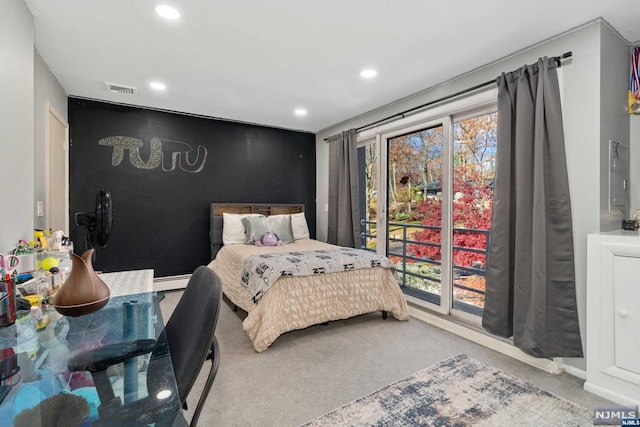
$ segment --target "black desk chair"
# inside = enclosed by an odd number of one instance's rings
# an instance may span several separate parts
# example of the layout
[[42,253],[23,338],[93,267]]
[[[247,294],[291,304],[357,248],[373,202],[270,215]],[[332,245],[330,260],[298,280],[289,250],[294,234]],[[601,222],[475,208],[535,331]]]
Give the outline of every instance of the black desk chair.
[[[200,266],[193,273],[182,296],[158,340],[138,340],[134,342],[109,345],[76,356],[68,362],[70,371],[87,371],[91,372],[101,403],[98,409],[102,425],[122,425],[126,423],[173,425],[175,421],[168,416],[166,409],[179,398],[180,404],[187,410],[186,400],[206,360],[211,360],[211,368],[191,421],[191,426],[196,426],[204,404],[211,387],[219,366],[219,350],[217,341],[214,335],[222,296],[221,282],[218,276],[206,266]],[[123,405],[119,398],[115,396],[107,372],[108,367],[122,362],[131,357],[151,352],[151,356],[147,372],[148,397]],[[161,363],[154,363],[165,355],[170,354],[178,390],[178,397],[158,398],[158,392],[167,389],[166,380],[167,376]]]
[[206,360],[211,360],[211,367],[204,387],[199,399],[190,426],[196,426],[204,404],[213,382],[219,366],[220,359],[218,342],[214,334],[219,315],[219,309],[222,298],[222,286],[221,281],[214,271],[205,266],[200,266],[193,273],[188,283],[185,291],[165,327],[180,398],[184,408],[187,409],[186,400]]

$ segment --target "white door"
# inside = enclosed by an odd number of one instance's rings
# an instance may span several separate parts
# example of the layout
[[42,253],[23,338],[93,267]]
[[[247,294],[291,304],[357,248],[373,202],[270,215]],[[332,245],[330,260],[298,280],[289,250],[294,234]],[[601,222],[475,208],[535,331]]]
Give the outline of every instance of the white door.
[[46,161],[47,190],[46,197],[46,225],[54,231],[62,230],[67,237],[69,234],[69,186],[68,179],[69,175],[68,136],[68,124],[62,117],[51,105],[47,103],[46,148],[47,152]]

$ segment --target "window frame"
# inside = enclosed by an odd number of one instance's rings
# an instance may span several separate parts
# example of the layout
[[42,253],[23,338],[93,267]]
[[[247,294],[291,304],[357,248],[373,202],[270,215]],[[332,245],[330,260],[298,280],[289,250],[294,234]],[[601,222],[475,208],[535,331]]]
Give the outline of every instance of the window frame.
[[439,125],[443,125],[443,170],[447,173],[443,173],[441,248],[442,246],[442,265],[447,267],[441,269],[441,293],[439,305],[405,293],[405,298],[411,303],[442,314],[455,316],[466,322],[476,325],[482,324],[480,317],[453,308],[453,278],[452,253],[451,249],[453,236],[452,215],[453,200],[452,195],[453,163],[453,129],[456,122],[497,111],[497,88],[491,88],[465,97],[434,106],[421,112],[359,132],[357,136],[357,148],[376,142],[378,155],[377,178],[377,251],[382,254],[387,254],[388,182],[388,141],[395,137]]

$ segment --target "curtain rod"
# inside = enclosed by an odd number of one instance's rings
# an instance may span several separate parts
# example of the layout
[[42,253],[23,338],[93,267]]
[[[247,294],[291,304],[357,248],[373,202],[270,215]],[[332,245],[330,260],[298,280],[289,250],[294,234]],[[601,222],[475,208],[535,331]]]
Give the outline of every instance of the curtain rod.
[[[491,80],[463,90],[457,92],[412,108],[368,124],[360,127],[356,128],[356,132],[359,132],[365,129],[372,127],[395,118],[403,119],[408,114],[424,108],[459,96],[496,83],[496,79]],[[569,51],[561,55],[550,58],[555,61],[558,67],[562,65],[561,60],[572,57],[572,51]],[[323,140],[328,142],[328,137]]]

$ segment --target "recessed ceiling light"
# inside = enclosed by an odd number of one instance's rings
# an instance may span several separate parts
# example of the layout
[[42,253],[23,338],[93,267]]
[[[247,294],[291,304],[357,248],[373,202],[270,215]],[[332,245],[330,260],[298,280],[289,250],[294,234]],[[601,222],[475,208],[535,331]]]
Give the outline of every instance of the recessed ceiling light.
[[165,5],[158,5],[155,9],[156,13],[162,17],[169,20],[176,20],[180,18],[180,12],[176,9],[171,6]]
[[297,116],[305,116],[307,114],[307,110],[303,108],[297,108],[296,110],[295,108],[294,114]]
[[154,81],[149,84],[149,86],[153,89],[158,91],[162,91],[166,90],[166,85],[160,82]]
[[377,71],[373,69],[365,69],[361,71],[360,75],[362,78],[369,79],[374,77],[377,75]]

